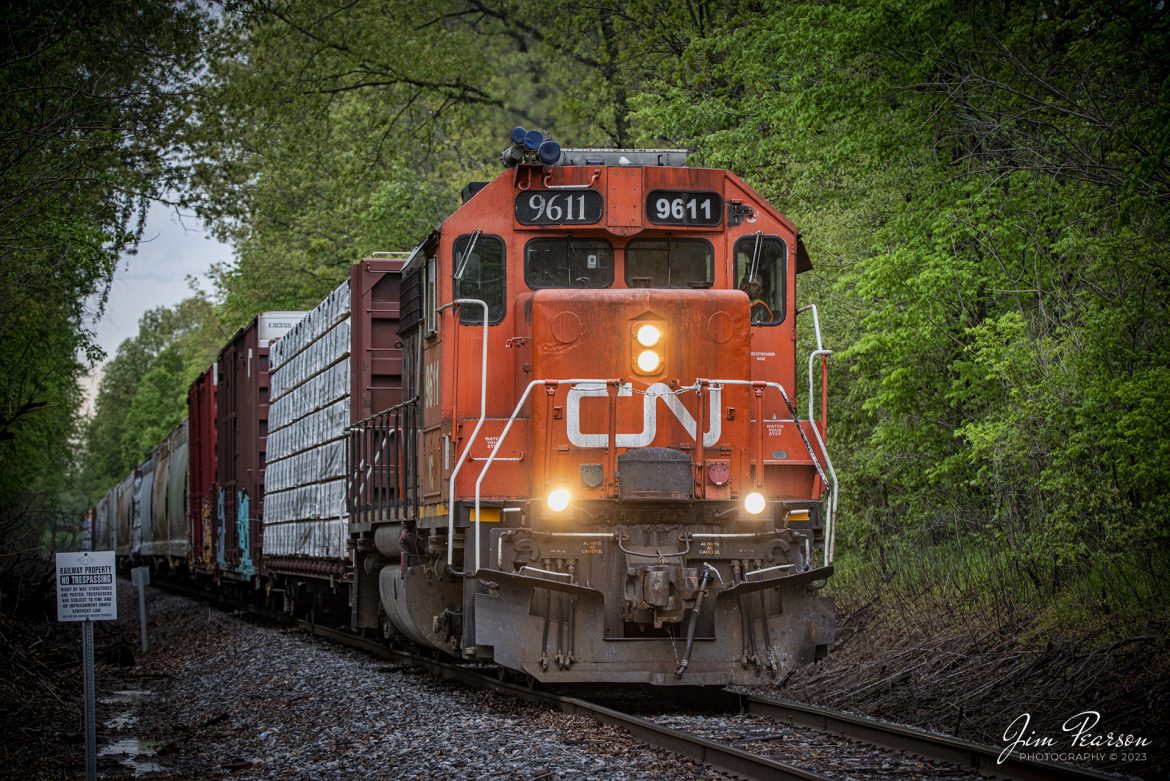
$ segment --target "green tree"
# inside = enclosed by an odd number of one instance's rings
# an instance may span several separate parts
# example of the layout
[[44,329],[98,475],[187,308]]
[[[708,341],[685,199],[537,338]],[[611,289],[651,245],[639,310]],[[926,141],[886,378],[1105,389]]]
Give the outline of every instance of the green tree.
[[117,257],[136,244],[148,200],[168,188],[168,152],[185,108],[178,97],[198,51],[201,16],[193,8],[168,2],[15,4],[5,8],[5,35],[0,47],[0,312],[0,520],[0,546],[33,547],[42,531],[57,517],[77,511],[60,505],[74,448],[78,375],[102,357],[85,323],[101,310]]
[[[742,172],[800,225],[819,265],[803,296],[820,298],[835,356],[833,437],[846,491],[845,549],[876,549],[905,538],[918,548],[974,536],[970,549],[1001,538],[1031,579],[1058,590],[1071,573],[1113,566],[1154,576],[1167,554],[1168,451],[1165,370],[1170,361],[1167,151],[1170,139],[1166,13],[1145,3],[1081,2],[1057,6],[1041,2],[974,8],[888,1],[869,3],[776,3],[691,40],[678,62],[634,98],[632,123],[643,140],[662,137],[690,145],[704,161]],[[1123,575],[1109,589],[1130,588]]]
[[171,429],[186,417],[187,386],[184,382],[184,367],[182,353],[177,344],[172,343],[155,356],[150,369],[142,375],[125,416],[125,432],[122,438],[122,462],[136,463],[160,443]]
[[143,459],[186,414],[186,393],[191,382],[213,362],[228,333],[221,325],[214,307],[205,297],[195,295],[170,308],[162,307],[148,311],[140,320],[138,333],[120,345],[115,355],[105,366],[95,402],[95,411],[85,430],[85,460],[82,480],[86,492],[93,500],[105,492]]

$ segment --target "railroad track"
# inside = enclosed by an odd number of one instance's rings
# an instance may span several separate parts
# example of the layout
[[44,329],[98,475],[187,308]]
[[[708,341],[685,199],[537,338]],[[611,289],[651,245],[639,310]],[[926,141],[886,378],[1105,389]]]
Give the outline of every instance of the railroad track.
[[[840,774],[823,774],[789,764],[587,700],[500,680],[493,668],[448,661],[386,646],[382,642],[338,629],[287,616],[183,584],[156,582],[163,589],[296,626],[311,634],[399,663],[421,668],[438,677],[455,680],[470,687],[498,692],[522,701],[544,705],[621,728],[649,745],[688,757],[718,769],[749,779],[776,779],[780,781],[827,781],[841,778]],[[1115,781],[1120,777],[1095,770],[1009,757],[998,763],[999,749],[828,709],[724,689],[716,695],[704,694],[706,707],[758,716],[784,726],[806,728],[968,769],[985,777],[1026,781]]]

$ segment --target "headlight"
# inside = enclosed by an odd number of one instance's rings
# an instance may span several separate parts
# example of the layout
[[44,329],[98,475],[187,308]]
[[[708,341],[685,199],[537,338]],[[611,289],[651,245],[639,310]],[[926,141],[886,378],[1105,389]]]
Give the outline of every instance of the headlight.
[[629,354],[634,372],[641,375],[655,375],[663,372],[666,362],[666,339],[667,325],[665,321],[648,321],[639,319],[629,323]]
[[558,488],[549,493],[546,500],[548,508],[552,511],[557,513],[565,511],[569,505],[571,497],[568,489],[562,488]]
[[767,503],[765,497],[761,494],[757,492],[751,492],[744,498],[744,507],[747,512],[753,515],[759,515],[765,508]]
[[660,341],[662,334],[660,330],[657,326],[650,324],[644,324],[637,329],[636,334],[636,339],[639,344],[644,347],[653,347]]
[[637,356],[636,363],[639,372],[646,374],[651,374],[658,370],[661,363],[661,358],[658,353],[652,350],[644,350]]

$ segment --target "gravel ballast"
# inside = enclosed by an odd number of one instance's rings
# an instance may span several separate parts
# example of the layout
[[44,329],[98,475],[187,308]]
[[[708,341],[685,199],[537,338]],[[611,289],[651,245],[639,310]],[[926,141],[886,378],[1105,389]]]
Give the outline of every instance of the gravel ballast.
[[[150,654],[131,670],[104,667],[99,674],[99,770],[102,777],[283,779],[428,778],[506,779],[589,779],[728,778],[715,770],[640,743],[621,730],[491,693],[471,690],[289,628],[265,623],[248,615],[227,613],[153,588],[148,593]],[[132,587],[121,583],[122,621],[137,622]]]

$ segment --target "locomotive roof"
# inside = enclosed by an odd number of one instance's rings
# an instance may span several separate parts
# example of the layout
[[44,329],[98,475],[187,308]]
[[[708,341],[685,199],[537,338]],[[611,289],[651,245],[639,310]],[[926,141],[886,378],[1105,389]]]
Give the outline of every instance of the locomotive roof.
[[[549,168],[594,166],[618,168],[688,168],[688,151],[684,149],[639,149],[577,148],[560,150],[560,156],[554,164],[543,166]],[[797,275],[813,269],[810,256],[799,230],[767,200],[760,196],[745,182],[735,177],[739,184],[755,197],[759,206],[769,211],[778,219],[791,227],[796,235],[795,258]],[[415,268],[425,254],[434,248],[439,239],[442,228],[442,223],[408,253],[402,272]],[[463,204],[467,203],[476,193],[492,182],[471,182],[463,191]],[[539,164],[527,163],[508,168],[500,173],[497,179],[520,167],[543,167]],[[732,172],[725,169],[716,169],[733,176]]]
[[577,149],[562,149],[560,159],[553,165],[568,166],[578,166],[595,165],[626,167],[687,167],[688,149],[622,149],[600,148],[579,148]]

